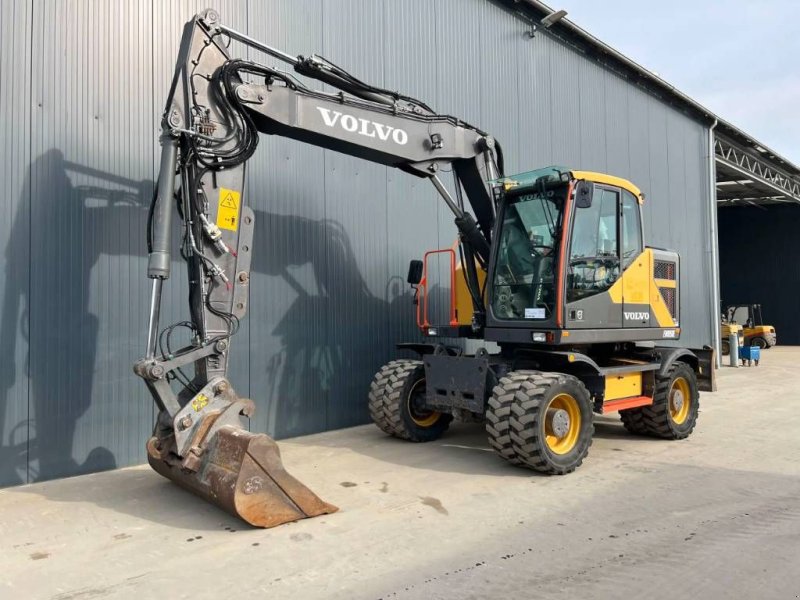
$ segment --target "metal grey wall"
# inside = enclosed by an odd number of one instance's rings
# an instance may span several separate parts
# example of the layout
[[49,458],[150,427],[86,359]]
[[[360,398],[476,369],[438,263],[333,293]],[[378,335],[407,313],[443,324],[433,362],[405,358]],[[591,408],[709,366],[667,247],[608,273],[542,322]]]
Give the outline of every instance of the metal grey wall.
[[[144,276],[144,220],[156,172],[158,120],[171,76],[182,23],[207,4],[217,9],[226,23],[292,53],[320,52],[368,81],[424,98],[440,111],[458,115],[492,132],[505,146],[508,173],[554,163],[611,172],[635,180],[647,194],[646,227],[650,242],[682,251],[684,344],[699,345],[710,342],[710,331],[707,192],[704,180],[706,129],[543,34],[528,40],[525,23],[486,0],[365,0],[75,1],[5,0],[1,3],[0,119],[4,218],[0,242],[5,247],[2,286],[3,395],[0,399],[0,484],[20,483],[142,462],[154,413],[149,398],[130,370],[144,345],[148,289]],[[286,140],[265,137],[249,169],[247,195],[258,216],[250,314],[234,344],[233,383],[259,405],[253,428],[283,437],[365,422],[365,392],[374,371],[392,355],[393,342],[415,336],[411,303],[404,282],[407,261],[428,248],[451,245],[456,231],[427,183],[386,168]],[[187,288],[181,275],[169,281],[165,323],[182,318]]]

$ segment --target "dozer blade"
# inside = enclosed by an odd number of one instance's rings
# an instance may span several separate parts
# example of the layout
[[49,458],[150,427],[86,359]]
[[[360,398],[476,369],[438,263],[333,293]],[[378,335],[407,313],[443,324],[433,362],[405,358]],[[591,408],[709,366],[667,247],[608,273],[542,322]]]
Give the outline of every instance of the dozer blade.
[[191,449],[187,458],[182,458],[175,453],[174,436],[164,439],[153,437],[147,443],[148,461],[154,470],[177,484],[254,526],[268,528],[305,518],[336,512],[338,508],[323,501],[284,469],[277,444],[266,434],[254,434],[232,424],[216,428],[209,424],[204,429],[210,433],[207,440]]

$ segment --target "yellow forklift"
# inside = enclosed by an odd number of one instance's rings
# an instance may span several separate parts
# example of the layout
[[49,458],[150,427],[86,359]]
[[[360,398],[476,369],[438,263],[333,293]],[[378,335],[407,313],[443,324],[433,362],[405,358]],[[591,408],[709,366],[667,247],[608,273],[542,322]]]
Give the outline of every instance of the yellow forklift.
[[742,326],[743,330],[744,345],[751,346],[756,346],[763,350],[768,349],[776,345],[777,341],[776,332],[774,326],[764,324],[762,315],[761,304],[733,304],[726,307],[725,314],[728,324],[737,324]]

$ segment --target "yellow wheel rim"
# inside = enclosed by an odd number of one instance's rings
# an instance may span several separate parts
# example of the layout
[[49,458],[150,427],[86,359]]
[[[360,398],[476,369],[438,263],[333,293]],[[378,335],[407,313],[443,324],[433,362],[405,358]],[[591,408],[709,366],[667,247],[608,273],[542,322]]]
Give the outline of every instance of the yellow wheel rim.
[[[420,379],[415,383],[407,397],[407,410],[412,420],[417,426],[425,428],[433,426],[439,420],[441,413],[436,411],[416,409],[413,401],[415,394],[424,393],[424,379]],[[417,389],[422,383],[423,389]]]
[[690,411],[691,399],[691,394],[688,381],[682,377],[678,377],[673,382],[669,392],[669,408],[671,419],[675,424],[680,425],[684,423],[687,419]]
[[548,449],[555,454],[568,454],[577,444],[581,427],[581,416],[580,407],[576,399],[571,395],[564,393],[556,396],[549,402],[544,411],[544,419],[545,439]]

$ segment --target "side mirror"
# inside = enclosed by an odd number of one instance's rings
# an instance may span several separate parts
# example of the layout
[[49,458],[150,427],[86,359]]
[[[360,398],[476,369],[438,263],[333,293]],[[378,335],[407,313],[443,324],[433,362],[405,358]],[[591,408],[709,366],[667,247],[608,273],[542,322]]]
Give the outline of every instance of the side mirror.
[[423,274],[423,261],[419,260],[410,260],[407,278],[407,282],[412,285],[417,285],[421,282]]
[[582,180],[577,183],[575,195],[576,199],[576,206],[579,208],[588,208],[592,206],[594,184],[591,182]]

